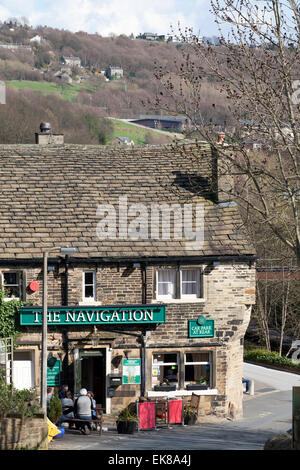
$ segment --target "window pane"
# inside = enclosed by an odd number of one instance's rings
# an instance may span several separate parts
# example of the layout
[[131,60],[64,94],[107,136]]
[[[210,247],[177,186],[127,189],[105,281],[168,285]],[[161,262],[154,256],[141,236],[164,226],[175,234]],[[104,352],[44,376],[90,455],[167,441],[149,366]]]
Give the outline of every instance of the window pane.
[[20,296],[20,290],[18,286],[12,287],[14,286],[7,287],[9,286],[4,286],[5,296],[10,298],[13,297],[19,298]]
[[92,285],[93,283],[93,281],[94,277],[92,272],[85,272],[85,284],[89,284]]
[[18,274],[15,272],[5,272],[7,273],[3,273],[3,277],[4,283],[10,285],[14,285],[18,284]]
[[189,283],[183,282],[182,285],[182,294],[185,295],[196,295],[197,293],[197,284],[195,283]]
[[209,353],[186,353],[186,357],[185,362],[209,362]]
[[159,270],[158,273],[158,295],[161,296],[169,296],[173,298],[175,297],[176,270]]
[[199,297],[200,295],[200,273],[199,269],[183,269],[181,272],[181,287],[182,295],[186,295]]
[[160,353],[156,354],[153,354],[152,375],[152,385],[158,385],[166,379],[171,384],[178,384],[178,373],[177,354],[167,353]]
[[85,286],[85,295],[86,299],[88,297],[94,297],[94,291],[93,286]]
[[185,365],[185,381],[188,382],[198,384],[204,384],[209,385],[210,383],[210,368],[209,364],[207,365]]
[[191,270],[185,269],[183,269],[182,272],[182,281],[185,282],[197,282],[198,270],[196,269]]
[[153,354],[153,361],[154,363],[157,362],[169,364],[172,363],[177,364],[177,354],[167,353],[163,353],[159,354]]

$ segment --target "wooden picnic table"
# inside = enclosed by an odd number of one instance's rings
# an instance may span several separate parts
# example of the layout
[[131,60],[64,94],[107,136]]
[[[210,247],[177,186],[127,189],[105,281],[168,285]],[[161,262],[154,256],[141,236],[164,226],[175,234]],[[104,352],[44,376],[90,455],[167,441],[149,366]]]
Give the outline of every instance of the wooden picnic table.
[[94,424],[99,425],[100,428],[99,433],[100,437],[102,435],[103,417],[103,409],[101,405],[96,405],[95,412],[96,410],[96,418],[92,417],[92,419],[90,420],[81,419],[77,418],[67,418],[63,421],[70,424],[83,423],[90,423]]

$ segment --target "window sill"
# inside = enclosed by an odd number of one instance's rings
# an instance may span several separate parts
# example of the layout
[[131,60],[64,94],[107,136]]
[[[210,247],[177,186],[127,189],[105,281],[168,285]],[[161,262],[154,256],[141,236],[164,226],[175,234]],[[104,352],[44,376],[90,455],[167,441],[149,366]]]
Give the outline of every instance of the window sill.
[[93,301],[86,299],[88,300],[84,300],[80,302],[79,301],[79,306],[98,306],[102,305],[102,302],[94,300],[91,300]]
[[14,300],[19,301],[22,299],[15,297],[7,297],[3,298],[4,303],[5,302],[8,302]]
[[192,298],[188,298],[184,299],[183,298],[179,299],[158,299],[152,300],[152,303],[160,304],[159,303],[165,304],[169,304],[173,303],[175,304],[188,303],[202,303],[206,302],[206,299],[204,298],[198,298],[200,299]]
[[152,390],[147,392],[147,396],[150,398],[161,397],[167,397],[171,398],[172,397],[176,397],[191,396],[192,394],[201,395],[205,395],[209,396],[218,395],[218,390],[216,389],[209,389],[205,390],[196,390],[192,391],[184,390],[179,390],[168,392],[154,391]]

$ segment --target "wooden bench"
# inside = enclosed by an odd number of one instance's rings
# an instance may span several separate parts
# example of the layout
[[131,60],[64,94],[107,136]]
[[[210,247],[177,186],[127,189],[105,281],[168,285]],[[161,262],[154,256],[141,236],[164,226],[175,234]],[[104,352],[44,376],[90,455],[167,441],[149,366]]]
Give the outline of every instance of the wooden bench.
[[64,423],[74,424],[79,423],[84,423],[88,424],[89,423],[98,425],[99,423],[100,429],[99,433],[100,437],[102,434],[102,430],[103,420],[102,415],[100,418],[90,420],[86,420],[77,418],[66,418],[64,421]]

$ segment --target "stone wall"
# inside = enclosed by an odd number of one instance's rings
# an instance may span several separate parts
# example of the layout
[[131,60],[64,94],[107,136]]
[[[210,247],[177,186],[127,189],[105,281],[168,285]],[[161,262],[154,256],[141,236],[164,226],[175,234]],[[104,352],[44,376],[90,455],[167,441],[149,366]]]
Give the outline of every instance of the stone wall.
[[42,413],[34,418],[11,417],[1,418],[0,421],[0,450],[48,450],[48,428],[46,419]]

